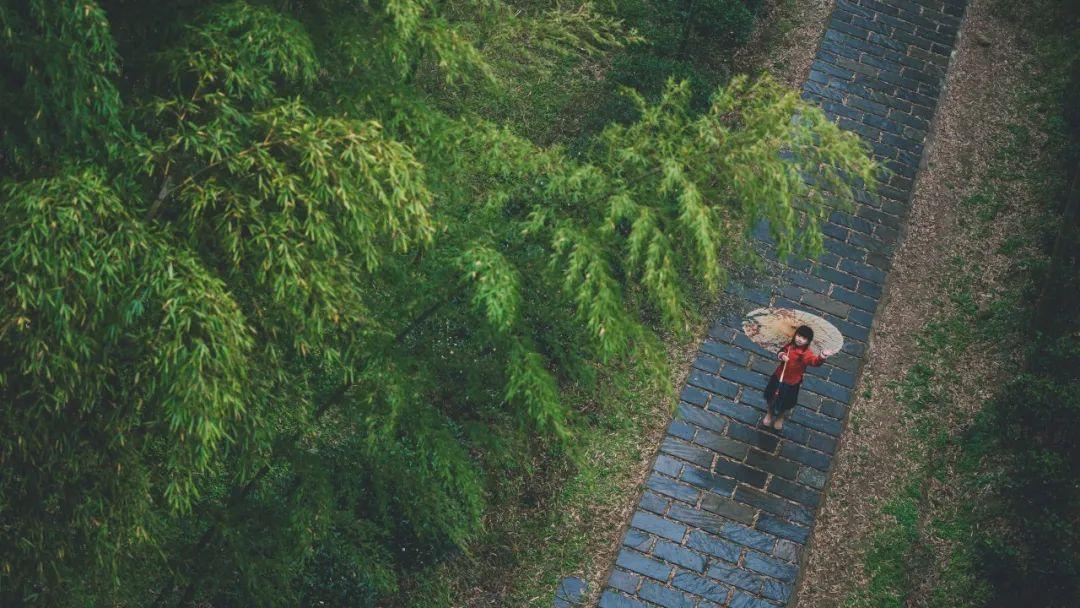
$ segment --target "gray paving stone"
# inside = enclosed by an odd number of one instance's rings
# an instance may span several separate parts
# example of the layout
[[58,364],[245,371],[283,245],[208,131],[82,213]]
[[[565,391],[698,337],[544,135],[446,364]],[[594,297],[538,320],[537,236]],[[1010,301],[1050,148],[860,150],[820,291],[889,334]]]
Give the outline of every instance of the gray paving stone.
[[661,514],[665,512],[671,501],[664,497],[649,490],[645,490],[639,503],[640,508],[654,513]]
[[655,537],[635,529],[628,529],[624,536],[622,544],[626,546],[631,547],[645,553],[649,552],[652,546],[655,541]]
[[695,370],[690,375],[687,381],[690,384],[706,391],[712,394],[732,398],[737,394],[738,389],[737,385],[707,373]]
[[662,475],[654,473],[646,481],[646,486],[658,493],[689,503],[695,503],[701,495],[700,491],[693,487]]
[[790,541],[784,540],[779,540],[773,552],[773,555],[782,560],[793,563],[797,562],[800,550],[799,545]]
[[714,563],[708,569],[706,573],[707,576],[733,586],[737,588],[756,593],[761,590],[762,582],[762,577],[752,573],[746,569],[727,565],[720,563]]
[[640,576],[615,568],[608,580],[608,585],[615,588],[630,594],[636,593],[637,588],[642,580]]
[[750,448],[745,443],[707,430],[703,430],[696,435],[695,443],[721,454],[729,456],[733,458],[740,459],[744,458]]
[[724,538],[738,544],[758,550],[769,554],[775,546],[776,538],[768,534],[764,534],[751,528],[739,524],[729,523],[722,527],[718,534]]
[[704,467],[710,467],[713,460],[713,455],[707,450],[667,436],[661,444],[660,448],[661,452],[698,465]]
[[695,530],[690,533],[687,542],[688,546],[711,556],[722,559],[728,562],[737,563],[743,550],[741,546],[708,533],[700,530]]
[[598,608],[649,608],[646,604],[638,600],[632,599],[609,589],[603,593],[598,604]]
[[681,420],[672,420],[668,428],[668,435],[680,438],[689,441],[693,439],[698,429],[696,427]]
[[809,507],[817,507],[820,502],[820,492],[812,488],[780,478],[773,478],[770,482],[768,488],[769,492],[779,495]]
[[787,443],[781,447],[781,456],[788,458],[824,471],[828,469],[830,461],[828,455],[794,443]]
[[748,552],[744,558],[744,566],[752,571],[772,577],[787,582],[794,582],[797,574],[797,569],[794,565],[777,560],[771,557],[765,556],[755,552]]
[[686,385],[682,390],[679,396],[680,400],[696,405],[704,406],[707,401],[709,396],[708,393],[700,389]]
[[653,556],[680,566],[684,568],[698,572],[703,572],[706,562],[705,557],[682,546],[666,541],[658,541],[651,552]]
[[708,494],[703,497],[701,503],[702,509],[748,525],[752,525],[756,514],[756,510],[740,503],[729,498]]
[[623,548],[618,555],[616,561],[616,565],[639,574],[662,581],[666,581],[672,572],[672,567],[654,559],[630,549]]
[[734,490],[737,483],[734,479],[720,475],[714,474],[707,470],[690,466],[684,468],[681,478],[684,482],[711,493],[721,496],[730,496]]
[[732,589],[731,587],[705,578],[686,571],[680,571],[676,573],[671,582],[672,586],[709,600],[722,603],[726,602],[729,595]]
[[728,436],[753,446],[758,450],[767,454],[774,452],[779,442],[779,438],[777,436],[754,427],[752,427],[734,422],[729,423],[726,433]]
[[681,542],[687,528],[683,525],[647,512],[637,511],[632,518],[630,525],[637,528],[677,542]]
[[692,406],[680,403],[677,407],[677,419],[679,419],[697,426],[715,431],[723,431],[725,426],[726,422],[723,418],[707,411],[700,407]]
[[695,600],[691,597],[683,593],[657,584],[647,580],[642,586],[638,594],[642,598],[659,606],[666,608],[694,608],[695,604]]
[[737,591],[735,591],[727,608],[776,608],[777,604]]
[[796,525],[775,517],[762,515],[759,519],[756,525],[757,528],[783,538],[804,544],[809,536],[809,528]]

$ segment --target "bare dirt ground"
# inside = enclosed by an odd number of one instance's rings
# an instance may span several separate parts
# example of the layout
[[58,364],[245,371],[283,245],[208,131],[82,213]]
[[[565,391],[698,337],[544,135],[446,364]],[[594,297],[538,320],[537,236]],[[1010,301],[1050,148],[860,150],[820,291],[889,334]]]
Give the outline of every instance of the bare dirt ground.
[[[897,481],[908,468],[906,439],[899,406],[886,384],[901,380],[914,361],[914,338],[935,313],[934,299],[950,258],[959,254],[981,274],[977,296],[984,302],[1004,279],[1008,260],[996,251],[1005,237],[1021,228],[1025,193],[1016,192],[1009,207],[986,232],[973,239],[958,227],[963,200],[975,192],[1008,133],[1007,126],[1018,121],[1008,97],[1022,84],[1027,41],[1014,24],[993,15],[994,0],[973,0],[969,6],[949,73],[946,91],[937,111],[927,157],[917,183],[906,232],[894,259],[883,305],[879,311],[848,424],[834,462],[824,504],[820,508],[793,606],[808,608],[840,606],[851,590],[866,583],[862,563],[868,542],[879,523],[879,508],[895,491]],[[989,396],[985,381],[1001,371],[983,364],[964,368],[957,381],[957,417],[962,421]]]

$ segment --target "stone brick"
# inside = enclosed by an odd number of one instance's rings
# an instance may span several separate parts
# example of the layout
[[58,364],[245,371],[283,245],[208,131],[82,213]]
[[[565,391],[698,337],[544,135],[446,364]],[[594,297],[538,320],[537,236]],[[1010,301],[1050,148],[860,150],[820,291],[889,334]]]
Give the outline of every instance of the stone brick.
[[863,122],[861,113],[859,118],[854,118],[842,117],[837,121],[837,125],[841,128],[848,131],[854,132],[860,135],[868,141],[876,141],[880,135],[880,130]]
[[[820,492],[792,482],[779,478],[773,478],[769,485],[769,491],[810,507],[817,507],[820,501]],[[673,509],[678,505],[673,505]]]
[[798,473],[797,481],[809,486],[820,490],[824,487],[826,480],[826,476],[823,472],[813,468],[805,467]]
[[846,317],[850,310],[850,305],[845,303],[840,302],[830,297],[812,293],[805,295],[802,299],[802,303],[822,311],[842,317]]
[[684,386],[679,396],[680,400],[696,405],[704,406],[710,396],[706,392],[691,386]]
[[752,571],[772,577],[787,582],[794,582],[797,572],[797,568],[793,565],[753,552],[748,552],[744,559],[744,566]]
[[700,495],[700,491],[695,488],[667,477],[653,473],[646,482],[646,486],[658,493],[689,503],[695,503]]
[[728,498],[717,496],[713,494],[707,494],[702,498],[701,507],[708,511],[748,525],[753,523],[756,512],[755,510]]
[[856,324],[841,320],[836,320],[832,323],[839,329],[846,339],[852,339],[867,342],[870,334],[870,329]]
[[731,365],[727,365],[718,372],[723,377],[737,383],[759,389],[764,389],[767,384],[768,380],[767,376],[743,367],[736,367]]
[[666,581],[673,569],[668,565],[637,552],[629,549],[623,548],[618,555],[616,565],[639,574],[662,581]]
[[678,477],[682,464],[680,461],[674,459],[664,455],[659,455],[656,460],[653,468],[654,470],[673,477]]
[[609,586],[631,594],[635,593],[638,586],[642,580],[640,576],[618,569],[614,569],[608,581]]
[[811,517],[809,510],[786,499],[740,485],[736,490],[736,499],[780,517],[788,519],[795,518],[799,521],[808,521]]
[[720,536],[737,544],[752,548],[767,553],[771,553],[776,543],[776,538],[753,529],[736,523],[728,522],[718,533]]
[[658,514],[664,514],[671,501],[660,495],[650,491],[645,491],[639,503],[639,508]]
[[713,470],[724,475],[729,476],[744,483],[757,487],[764,487],[768,476],[763,472],[740,463],[732,461],[724,457],[718,457],[713,466]]
[[680,479],[686,483],[717,495],[726,496],[730,496],[737,484],[734,479],[720,475],[715,474],[703,469],[687,466],[683,471]]
[[697,572],[703,572],[705,564],[705,557],[679,545],[666,541],[658,541],[654,547],[652,553],[653,556],[672,563]]
[[638,600],[632,599],[608,589],[604,591],[598,604],[598,608],[649,608],[646,604]]
[[706,599],[721,603],[725,603],[731,591],[731,587],[696,575],[689,572],[678,571],[671,582],[672,586]]
[[710,340],[704,340],[700,348],[701,351],[715,357],[741,365],[745,365],[749,359],[749,354],[743,350],[728,344],[724,344]]
[[668,427],[668,435],[678,437],[687,440],[692,440],[697,431],[697,427],[680,420],[672,420]]
[[855,289],[856,292],[871,298],[880,299],[882,292],[882,286],[879,284],[864,280],[859,282],[857,287]]
[[789,420],[784,424],[783,428],[779,433],[783,437],[791,442],[805,445],[809,438],[809,430],[805,427]]
[[808,442],[808,446],[812,448],[823,452],[830,455],[834,453],[837,445],[837,439],[826,435],[816,433],[812,433]]
[[[850,389],[854,387],[855,381],[855,373],[846,370],[836,369],[830,373],[829,377],[830,381]],[[843,416],[832,416],[838,418]]]
[[857,278],[844,272],[822,266],[815,266],[813,274],[838,285],[855,290],[858,282]]
[[627,530],[624,536],[622,544],[640,551],[646,553],[650,551],[652,546],[655,541],[655,537],[632,528]]
[[728,520],[699,509],[684,506],[676,503],[669,510],[668,517],[697,528],[714,533],[720,534]]
[[642,586],[638,594],[643,599],[665,608],[694,608],[695,600],[689,596],[683,593],[657,584],[647,580]]
[[776,604],[764,600],[739,591],[735,591],[727,608],[777,608]]
[[732,563],[737,563],[742,551],[742,547],[713,535],[699,530],[695,530],[691,532],[686,545],[708,555],[719,558]]
[[752,408],[745,405],[736,404],[726,400],[713,400],[709,405],[709,410],[748,424],[755,425],[759,422],[761,415]]
[[786,457],[808,465],[823,471],[827,471],[829,466],[830,460],[829,456],[823,453],[796,444],[788,443],[781,448],[781,454]]
[[688,383],[716,395],[732,398],[736,396],[738,388],[735,384],[708,374],[698,371],[693,371],[688,378]]
[[713,458],[712,454],[706,450],[695,446],[690,445],[682,441],[668,437],[661,442],[660,451],[662,452],[706,468],[711,466]]
[[877,305],[877,301],[872,298],[858,294],[848,289],[841,287],[835,287],[829,295],[836,300],[845,303],[863,310],[872,313],[876,310]]
[[756,593],[761,589],[762,582],[762,578],[744,569],[726,565],[721,563],[713,563],[705,574],[709,577],[723,582],[744,590]]
[[787,540],[779,540],[776,545],[772,554],[776,557],[782,560],[793,563],[797,562],[798,560],[800,549],[799,545]]
[[699,355],[692,363],[693,367],[711,374],[715,374],[720,369],[721,363],[719,360],[708,356]]
[[[850,403],[850,389],[810,376],[804,376],[802,384],[802,390],[808,390],[844,403]],[[845,349],[851,347],[853,343],[849,339],[845,344]]]
[[775,535],[804,545],[810,534],[809,528],[793,524],[774,517],[762,515],[759,519],[757,524],[757,528]]
[[764,414],[766,407],[766,402],[763,391],[748,390],[744,390],[740,396],[740,403],[747,405]]
[[790,599],[792,592],[792,586],[769,578],[765,578],[761,595],[767,598],[781,603],[785,603]]
[[699,432],[695,442],[716,452],[730,456],[737,459],[742,459],[746,454],[749,448],[746,444],[712,432],[703,430]]
[[723,431],[726,421],[723,417],[718,416],[699,407],[681,403],[678,404],[676,414],[677,418],[691,424],[704,428],[716,431]]
[[686,531],[686,527],[680,524],[647,512],[639,511],[634,514],[631,520],[631,526],[677,542],[681,541]]
[[746,458],[745,463],[749,466],[790,479],[794,479],[797,473],[799,466],[798,464],[771,454],[764,453],[757,450],[750,450]]
[[809,410],[805,408],[797,408],[791,415],[791,419],[812,429],[834,436],[839,436],[842,430],[842,424],[837,420]]
[[775,435],[744,425],[733,422],[729,423],[726,433],[728,436],[753,446],[765,453],[769,453],[773,452],[778,444],[779,440]]
[[[872,224],[863,219],[850,214],[837,211],[833,211],[829,217],[829,222],[835,223],[849,228],[853,231],[860,232],[869,235],[873,228]],[[859,191],[864,194],[866,191]]]
[[885,280],[885,273],[881,270],[868,265],[848,260],[842,260],[840,264],[840,270],[847,272],[860,278],[869,280],[879,284],[883,284]]

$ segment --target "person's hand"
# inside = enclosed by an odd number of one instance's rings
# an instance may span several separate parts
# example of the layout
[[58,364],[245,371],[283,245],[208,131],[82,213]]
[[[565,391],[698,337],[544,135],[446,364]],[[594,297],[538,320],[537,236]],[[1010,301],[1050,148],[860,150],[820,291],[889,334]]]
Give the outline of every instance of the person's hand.
[[823,350],[820,355],[824,358],[832,357],[830,356],[834,355],[838,351],[829,349],[827,350]]
[[789,357],[788,356],[787,352],[781,352],[779,355],[779,359],[782,361],[787,362]]

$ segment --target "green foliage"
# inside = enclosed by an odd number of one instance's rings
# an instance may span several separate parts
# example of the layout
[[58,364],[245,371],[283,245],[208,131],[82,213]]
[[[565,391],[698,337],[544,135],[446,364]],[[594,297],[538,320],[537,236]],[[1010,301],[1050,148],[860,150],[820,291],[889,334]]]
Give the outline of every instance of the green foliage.
[[328,0],[314,3],[182,3],[156,8],[124,2],[53,4],[0,2],[4,71],[27,86],[4,90],[3,162],[0,262],[0,351],[0,527],[0,597],[4,605],[375,605],[399,591],[402,576],[452,554],[467,554],[504,479],[546,455],[576,456],[573,439],[597,413],[574,408],[603,387],[602,372],[615,367],[654,381],[665,370],[657,330],[687,331],[698,295],[717,293],[734,265],[755,260],[747,241],[752,226],[768,218],[782,254],[820,252],[819,223],[831,206],[850,203],[852,180],[871,182],[875,167],[857,141],[770,80],[734,79],[697,112],[686,81],[670,81],[654,99],[628,90],[636,119],[606,128],[575,153],[522,138],[509,125],[479,117],[464,85],[508,95],[516,75],[496,56],[525,37],[532,44],[514,49],[526,71],[619,48],[637,35],[587,5],[527,7],[400,1],[378,6]]

